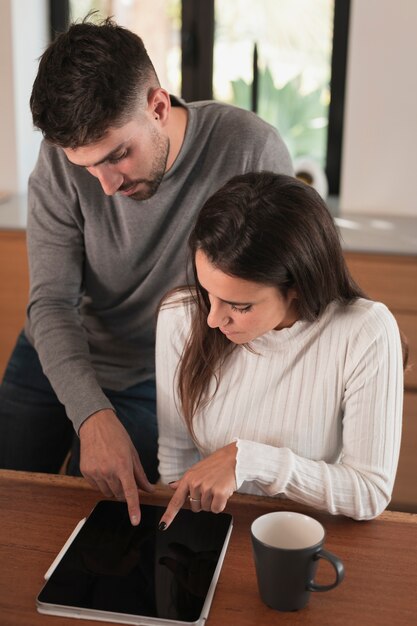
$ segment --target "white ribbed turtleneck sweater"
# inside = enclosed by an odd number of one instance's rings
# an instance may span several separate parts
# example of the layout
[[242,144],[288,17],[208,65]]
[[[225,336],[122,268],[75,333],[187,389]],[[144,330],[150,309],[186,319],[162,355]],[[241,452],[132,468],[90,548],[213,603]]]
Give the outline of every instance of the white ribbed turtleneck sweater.
[[156,352],[157,398],[160,474],[164,482],[176,481],[194,462],[237,439],[236,480],[239,492],[285,497],[310,506],[359,519],[369,519],[379,514],[389,502],[395,477],[400,446],[403,392],[403,374],[400,337],[395,320],[384,304],[361,299],[346,307],[333,302],[317,322],[298,321],[291,328],[269,332],[250,343],[252,351],[238,345],[222,369],[220,385],[214,397],[193,419],[198,448],[190,436],[178,408],[175,374],[190,325],[190,305],[180,303],[162,307],[158,318]]

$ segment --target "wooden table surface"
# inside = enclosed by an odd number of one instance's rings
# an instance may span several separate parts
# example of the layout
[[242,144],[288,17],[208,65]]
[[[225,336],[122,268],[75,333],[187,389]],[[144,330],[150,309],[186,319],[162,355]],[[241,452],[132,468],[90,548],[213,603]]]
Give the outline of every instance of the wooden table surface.
[[[290,502],[267,498],[235,495],[230,500],[226,511],[234,515],[234,528],[206,626],[236,626],[288,624],[331,626],[410,626],[417,623],[417,514],[386,512],[374,521],[360,522],[315,511]],[[95,626],[100,622],[42,615],[36,612],[35,599],[43,583],[43,576],[78,521],[87,515],[101,496],[90,488],[85,479],[0,470],[0,626],[68,626],[74,624]],[[262,513],[283,509],[304,512],[318,519],[327,529],[326,547],[344,561],[346,576],[341,586],[329,592],[312,594],[309,605],[299,612],[287,613],[276,612],[263,604],[258,595],[249,531],[251,522]],[[168,501],[168,491],[159,486],[153,495],[143,494],[142,502],[162,505]],[[320,582],[332,580],[333,574],[328,564],[320,562]]]

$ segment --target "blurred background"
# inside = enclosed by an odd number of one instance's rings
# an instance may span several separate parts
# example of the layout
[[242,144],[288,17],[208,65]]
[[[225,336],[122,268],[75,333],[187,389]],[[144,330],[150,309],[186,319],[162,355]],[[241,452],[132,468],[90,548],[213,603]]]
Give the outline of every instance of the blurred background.
[[28,102],[39,55],[56,32],[65,29],[70,20],[80,20],[91,10],[98,11],[97,18],[112,15],[119,22],[142,36],[164,87],[187,100],[214,98],[257,111],[259,115],[279,129],[295,159],[308,157],[325,170],[335,212],[360,212],[388,215],[417,216],[417,204],[411,187],[417,162],[415,143],[416,136],[417,82],[414,64],[417,56],[417,3],[412,0],[256,0],[57,0],[0,0],[1,99],[0,192],[25,193],[28,175],[34,164],[40,140],[39,133],[32,130]]

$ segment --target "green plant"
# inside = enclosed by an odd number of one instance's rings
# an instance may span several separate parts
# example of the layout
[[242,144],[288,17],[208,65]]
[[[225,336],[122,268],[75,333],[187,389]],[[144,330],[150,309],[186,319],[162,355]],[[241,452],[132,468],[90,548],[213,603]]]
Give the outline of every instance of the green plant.
[[[320,87],[306,94],[301,93],[302,79],[300,74],[281,87],[275,85],[270,71],[267,66],[264,70],[259,70],[258,81],[258,115],[278,129],[287,145],[293,159],[307,155],[315,159],[323,166],[326,147],[328,116],[328,106],[325,100],[327,86]],[[244,108],[250,108],[251,96],[251,86],[242,79],[232,81],[233,97],[233,103]]]

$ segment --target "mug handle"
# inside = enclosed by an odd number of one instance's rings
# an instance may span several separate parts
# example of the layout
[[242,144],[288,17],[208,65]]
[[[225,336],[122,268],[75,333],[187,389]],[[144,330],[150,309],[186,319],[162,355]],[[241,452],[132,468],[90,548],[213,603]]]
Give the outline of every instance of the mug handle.
[[341,560],[336,556],[330,552],[324,549],[322,549],[314,555],[314,561],[322,558],[330,562],[334,569],[336,574],[336,579],[332,584],[328,585],[320,585],[315,583],[311,581],[307,584],[307,588],[311,591],[316,591],[321,592],[330,590],[334,588],[338,585],[343,581],[345,572],[343,564]]

